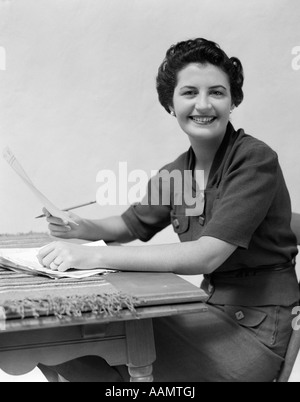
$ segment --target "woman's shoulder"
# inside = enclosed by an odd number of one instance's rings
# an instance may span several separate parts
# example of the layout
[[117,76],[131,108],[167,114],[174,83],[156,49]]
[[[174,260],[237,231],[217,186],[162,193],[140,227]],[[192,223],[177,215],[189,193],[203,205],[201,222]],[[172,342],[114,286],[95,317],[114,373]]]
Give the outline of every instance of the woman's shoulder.
[[192,152],[191,148],[184,152],[177,157],[172,161],[164,165],[159,171],[166,170],[170,172],[176,170],[180,170],[180,171],[189,169],[189,165],[191,164]]
[[243,129],[238,129],[236,132],[236,137],[234,143],[233,149],[237,156],[244,157],[248,160],[250,159],[260,161],[258,160],[264,159],[276,161],[278,160],[278,156],[272,147],[263,141],[251,135],[246,133]]

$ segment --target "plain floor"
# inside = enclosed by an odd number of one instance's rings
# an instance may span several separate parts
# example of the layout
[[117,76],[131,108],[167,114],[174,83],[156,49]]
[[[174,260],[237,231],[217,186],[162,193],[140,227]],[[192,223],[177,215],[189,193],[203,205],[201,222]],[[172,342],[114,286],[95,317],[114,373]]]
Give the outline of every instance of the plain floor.
[[[32,371],[32,372],[22,376],[12,376],[8,375],[2,371],[0,369],[0,382],[47,382],[45,378],[39,370],[40,369],[36,369]],[[300,355],[299,355],[293,371],[291,376],[289,382],[300,382]]]
[[[38,368],[33,370],[33,371],[25,375],[19,376],[12,376],[7,374],[0,370],[0,382],[47,382],[45,378]],[[297,360],[290,378],[289,382],[300,382],[300,355],[299,353]]]

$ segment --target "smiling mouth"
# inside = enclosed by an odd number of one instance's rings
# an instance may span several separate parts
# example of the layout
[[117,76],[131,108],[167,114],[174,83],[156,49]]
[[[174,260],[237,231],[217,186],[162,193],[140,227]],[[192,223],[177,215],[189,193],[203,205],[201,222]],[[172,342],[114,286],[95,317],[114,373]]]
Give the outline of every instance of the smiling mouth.
[[202,125],[209,125],[213,123],[216,119],[216,117],[214,116],[202,116],[204,117],[196,116],[190,116],[190,119],[197,124]]

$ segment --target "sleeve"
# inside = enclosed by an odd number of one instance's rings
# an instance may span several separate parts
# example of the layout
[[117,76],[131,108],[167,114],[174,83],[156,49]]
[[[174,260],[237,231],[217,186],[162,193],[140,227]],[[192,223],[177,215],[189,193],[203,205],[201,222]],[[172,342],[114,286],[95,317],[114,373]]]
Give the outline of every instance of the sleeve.
[[201,235],[206,236],[214,237],[243,248],[248,249],[249,245],[254,233],[264,220],[271,206],[277,191],[279,165],[276,153],[266,146],[262,145],[257,145],[236,160],[223,180],[220,187],[220,193],[214,203],[211,218]]
[[149,180],[146,194],[141,202],[130,206],[122,215],[123,220],[131,232],[141,241],[148,241],[157,233],[166,227],[171,223],[171,219],[170,215],[171,209],[171,199],[170,194],[168,197],[162,196],[162,185],[159,173]]

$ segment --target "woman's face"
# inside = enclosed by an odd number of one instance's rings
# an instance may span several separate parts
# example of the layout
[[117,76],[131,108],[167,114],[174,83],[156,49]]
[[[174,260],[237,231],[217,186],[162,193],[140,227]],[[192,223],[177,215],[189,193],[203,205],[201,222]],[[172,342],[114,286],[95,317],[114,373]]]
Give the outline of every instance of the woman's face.
[[232,100],[228,76],[219,68],[211,64],[203,64],[191,63],[179,72],[177,78],[177,85],[174,90],[173,105],[170,109],[175,112],[179,124],[186,134],[195,140],[221,140],[225,134],[232,105]]

